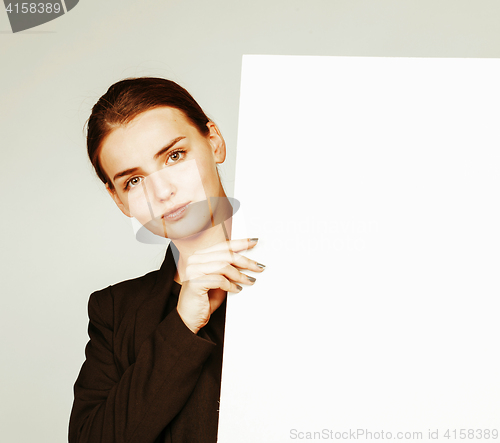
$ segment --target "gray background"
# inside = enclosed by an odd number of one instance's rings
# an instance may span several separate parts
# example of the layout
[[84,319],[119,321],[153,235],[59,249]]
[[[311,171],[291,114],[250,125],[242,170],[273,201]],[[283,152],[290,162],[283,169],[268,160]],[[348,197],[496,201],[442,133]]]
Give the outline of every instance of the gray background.
[[139,244],[133,237],[130,221],[117,209],[94,174],[86,157],[83,126],[92,105],[111,83],[128,76],[152,75],[169,77],[185,86],[219,125],[231,151],[223,172],[229,194],[233,189],[241,60],[242,54],[276,54],[441,57],[500,57],[500,3],[496,1],[424,0],[253,1],[244,3],[225,0],[205,1],[83,0],[65,16],[28,31],[12,34],[6,12],[0,13],[0,136],[4,179],[1,191],[1,273],[0,326],[2,335],[0,377],[0,439],[9,443],[30,441],[45,442],[65,441],[72,398],[72,386],[83,361],[87,322],[86,304],[92,291],[157,268],[163,259],[162,246]]

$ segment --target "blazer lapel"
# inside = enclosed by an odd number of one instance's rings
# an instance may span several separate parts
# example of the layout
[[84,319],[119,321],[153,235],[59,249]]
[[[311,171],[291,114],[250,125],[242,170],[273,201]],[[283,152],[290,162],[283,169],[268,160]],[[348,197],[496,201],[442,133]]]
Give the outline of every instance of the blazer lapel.
[[156,328],[167,315],[171,311],[173,302],[169,300],[176,271],[176,261],[179,253],[171,241],[163,262],[158,272],[156,281],[150,293],[146,295],[145,299],[137,309],[135,319],[134,344],[135,355],[136,359],[141,346],[144,341],[149,338]]

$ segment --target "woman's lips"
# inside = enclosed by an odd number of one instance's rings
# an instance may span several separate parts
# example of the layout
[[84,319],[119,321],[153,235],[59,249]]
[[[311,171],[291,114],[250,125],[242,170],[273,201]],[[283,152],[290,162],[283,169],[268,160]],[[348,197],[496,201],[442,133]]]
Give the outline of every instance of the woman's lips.
[[188,207],[189,203],[185,203],[185,204],[175,207],[174,209],[163,215],[163,218],[168,221],[176,221],[182,218],[184,215]]

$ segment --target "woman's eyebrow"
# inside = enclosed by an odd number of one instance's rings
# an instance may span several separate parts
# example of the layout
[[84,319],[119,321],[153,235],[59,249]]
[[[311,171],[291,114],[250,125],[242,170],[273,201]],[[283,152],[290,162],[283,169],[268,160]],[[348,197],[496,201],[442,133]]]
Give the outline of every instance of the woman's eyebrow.
[[[164,153],[170,149],[177,143],[181,140],[187,137],[181,136],[176,138],[171,141],[165,146],[158,151],[154,156],[155,161],[156,160]],[[118,173],[113,177],[113,181],[115,181],[119,178],[135,173],[140,169],[136,167],[135,168],[131,168],[120,172]]]
[[176,143],[185,138],[187,138],[185,136],[181,136],[174,139],[169,143],[158,151],[154,156],[155,161],[157,159],[164,153],[173,147]]
[[113,178],[113,182],[114,182],[119,178],[132,174],[138,171],[140,169],[138,168],[132,168],[120,172],[116,174],[115,175]]

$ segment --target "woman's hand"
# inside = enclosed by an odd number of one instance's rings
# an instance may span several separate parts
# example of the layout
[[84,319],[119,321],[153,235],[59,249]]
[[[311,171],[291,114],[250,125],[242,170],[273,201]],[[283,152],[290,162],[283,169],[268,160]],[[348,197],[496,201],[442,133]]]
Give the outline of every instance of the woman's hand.
[[225,297],[225,292],[238,292],[243,289],[238,283],[253,285],[256,279],[246,275],[239,270],[246,269],[251,271],[260,272],[264,271],[264,266],[237,253],[252,248],[257,244],[257,239],[243,239],[226,241],[196,252],[188,258],[186,269],[186,280],[182,284],[177,309],[179,315],[188,328],[196,334],[204,326],[208,323],[211,315],[221,304]]

